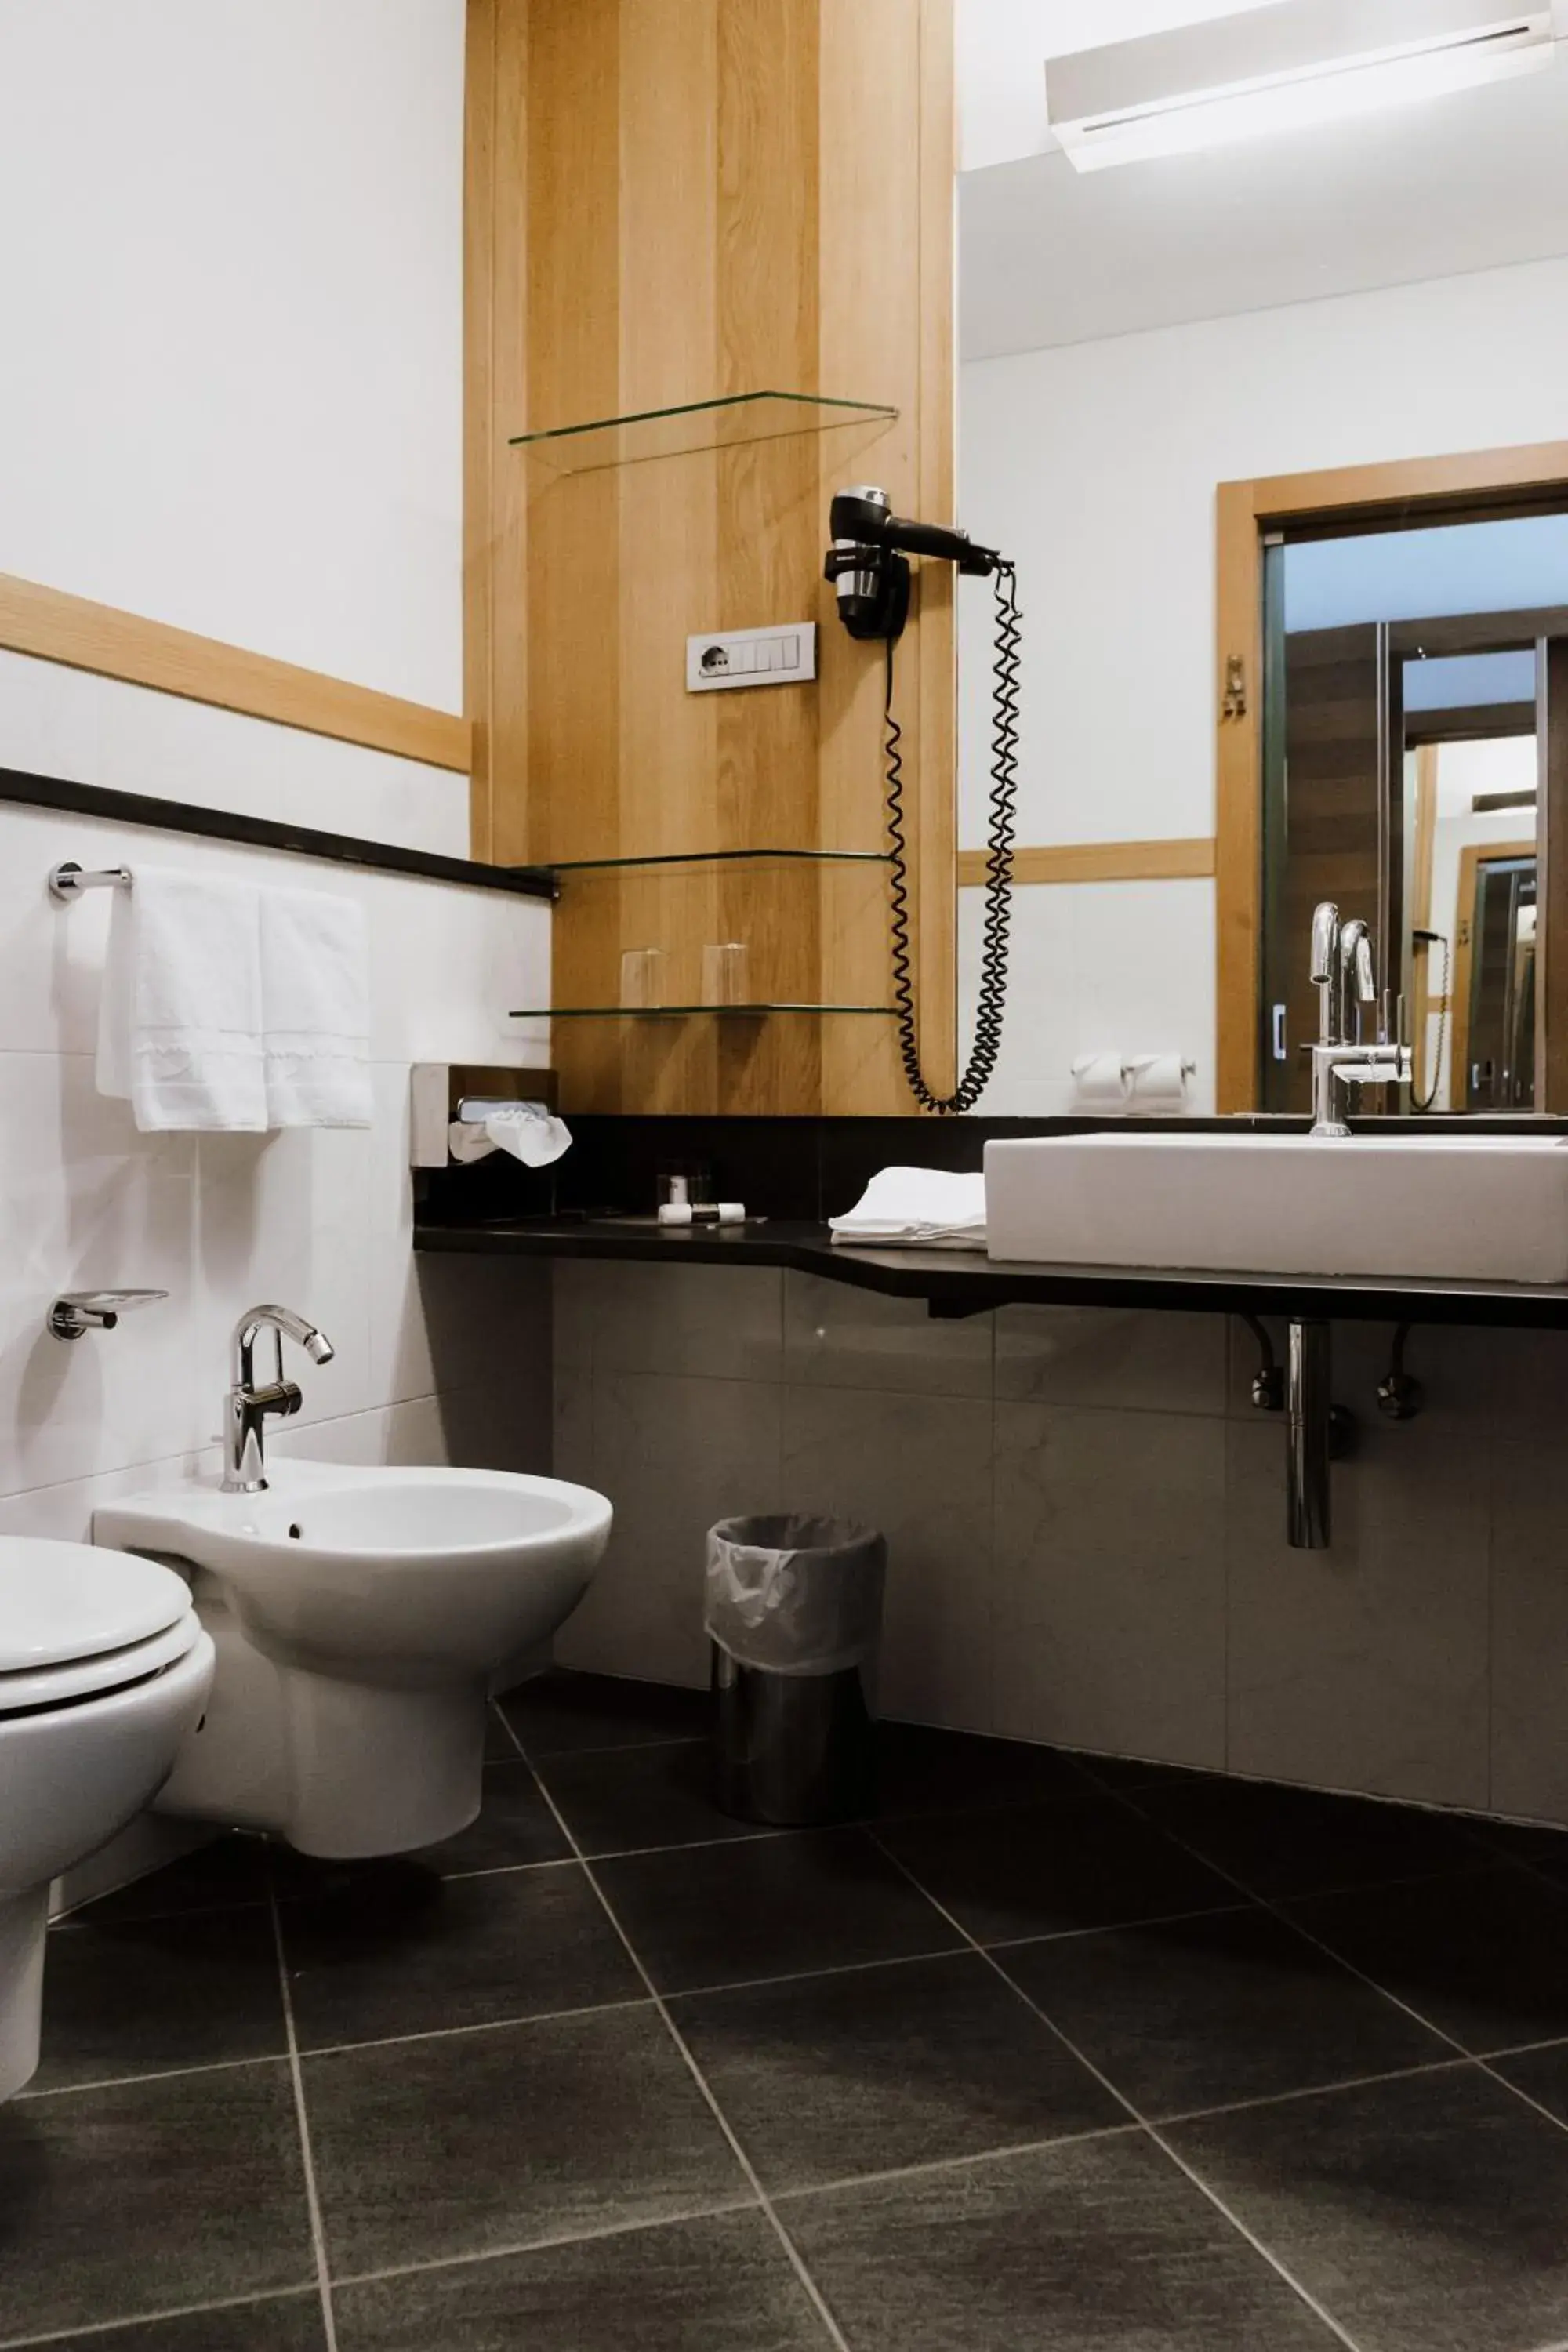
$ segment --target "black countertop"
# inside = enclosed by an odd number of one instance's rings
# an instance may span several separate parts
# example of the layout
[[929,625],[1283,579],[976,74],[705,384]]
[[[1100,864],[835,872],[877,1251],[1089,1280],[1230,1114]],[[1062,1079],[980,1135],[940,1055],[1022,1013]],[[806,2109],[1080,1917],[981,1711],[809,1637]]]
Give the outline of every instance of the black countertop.
[[567,1215],[416,1223],[414,1246],[419,1252],[785,1267],[889,1296],[924,1299],[935,1318],[961,1317],[1015,1303],[1068,1304],[1336,1319],[1404,1321],[1512,1328],[1568,1327],[1568,1286],[1131,1269],[992,1260],[980,1252],[936,1248],[877,1249],[834,1244],[826,1223],[789,1219],[752,1219],[742,1228],[668,1231],[646,1219]]

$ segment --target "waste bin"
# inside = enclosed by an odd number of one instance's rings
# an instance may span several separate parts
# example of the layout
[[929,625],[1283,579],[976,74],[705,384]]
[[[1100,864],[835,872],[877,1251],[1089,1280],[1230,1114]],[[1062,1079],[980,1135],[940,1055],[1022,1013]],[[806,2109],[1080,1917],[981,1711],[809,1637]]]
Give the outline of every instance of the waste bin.
[[886,1539],[872,1528],[819,1517],[759,1517],[722,1520],[709,1534],[704,1620],[711,1643],[715,1793],[721,1809],[737,1817],[784,1827],[848,1819],[866,1810],[870,1798],[872,1696],[886,1568]]

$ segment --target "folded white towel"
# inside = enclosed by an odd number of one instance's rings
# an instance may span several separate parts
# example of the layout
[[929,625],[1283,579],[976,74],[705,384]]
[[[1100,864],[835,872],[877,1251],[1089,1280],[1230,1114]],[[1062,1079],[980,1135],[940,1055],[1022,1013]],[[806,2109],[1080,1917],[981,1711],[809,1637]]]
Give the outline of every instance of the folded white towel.
[[894,1166],[873,1176],[859,1202],[847,1214],[829,1221],[833,1240],[839,1244],[931,1245],[983,1249],[986,1246],[984,1175]]
[[371,1124],[368,954],[363,910],[358,902],[344,896],[268,887],[260,894],[260,950],[267,1125],[275,1129],[308,1126],[365,1127]]
[[133,887],[115,892],[100,1006],[97,1072],[100,1092],[131,1100],[137,1126],[142,1132],[186,1129],[258,1131],[267,1126],[262,1051],[262,1007],[258,895],[245,884],[137,863]]

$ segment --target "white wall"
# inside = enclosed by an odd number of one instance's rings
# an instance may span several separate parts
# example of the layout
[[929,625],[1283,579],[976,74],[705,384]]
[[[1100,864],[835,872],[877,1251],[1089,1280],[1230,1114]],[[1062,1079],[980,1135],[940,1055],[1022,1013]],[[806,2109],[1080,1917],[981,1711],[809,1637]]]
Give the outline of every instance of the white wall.
[[0,16],[0,569],[417,700],[460,709],[462,0],[7,0]]
[[[1560,436],[1568,370],[1568,260],[1560,259],[964,365],[960,388],[961,516],[967,529],[1016,556],[1026,625],[1019,841],[1030,844],[1210,835],[1214,824],[1214,494],[1220,480]],[[1021,890],[1015,929],[1020,971],[1045,972],[1068,937],[1079,990],[1071,1002],[1041,982],[1019,995],[1005,1064],[983,1107],[993,1113],[1048,1107],[1037,1089],[1060,1087],[1075,1054],[1113,1045],[1131,1051],[1191,1049],[1200,1065],[1192,1107],[1212,1105],[1212,893],[1206,884],[1102,886],[1104,919],[1069,908],[1070,889]],[[964,845],[983,838],[990,663],[989,600],[979,591],[961,599],[961,801]],[[1082,972],[1110,971],[1121,957],[1112,992],[1135,994],[1123,1035],[1105,1035]],[[1187,904],[1180,920],[1141,914],[1135,893],[1180,892]]]

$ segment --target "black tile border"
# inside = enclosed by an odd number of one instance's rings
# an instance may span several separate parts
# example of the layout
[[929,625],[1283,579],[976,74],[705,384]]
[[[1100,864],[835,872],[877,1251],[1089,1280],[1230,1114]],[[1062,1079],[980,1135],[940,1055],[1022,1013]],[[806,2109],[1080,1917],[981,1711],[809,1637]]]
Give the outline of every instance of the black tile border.
[[329,831],[4,767],[0,769],[0,802],[268,849],[406,877],[547,900],[558,895],[552,878],[540,868],[499,866]]

